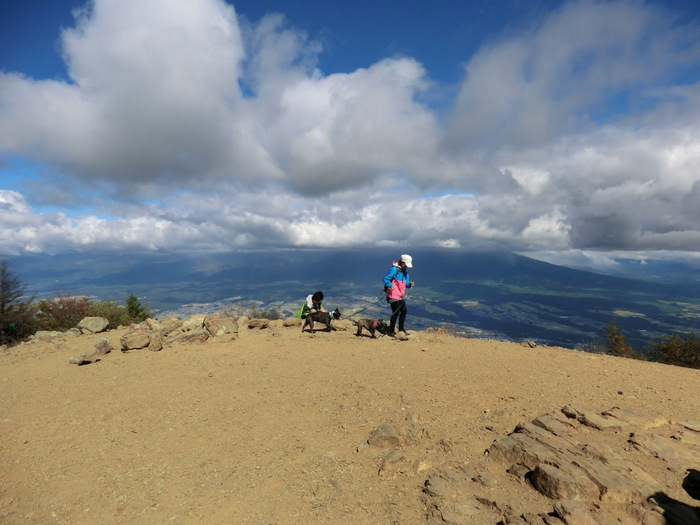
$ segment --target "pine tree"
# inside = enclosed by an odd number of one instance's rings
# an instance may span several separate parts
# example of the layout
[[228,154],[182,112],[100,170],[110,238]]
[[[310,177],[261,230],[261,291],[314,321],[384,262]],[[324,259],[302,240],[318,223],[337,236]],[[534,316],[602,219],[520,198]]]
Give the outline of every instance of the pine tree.
[[149,309],[141,304],[137,296],[132,294],[127,297],[125,304],[126,306],[127,313],[130,319],[136,321],[142,321],[150,317],[151,313]]

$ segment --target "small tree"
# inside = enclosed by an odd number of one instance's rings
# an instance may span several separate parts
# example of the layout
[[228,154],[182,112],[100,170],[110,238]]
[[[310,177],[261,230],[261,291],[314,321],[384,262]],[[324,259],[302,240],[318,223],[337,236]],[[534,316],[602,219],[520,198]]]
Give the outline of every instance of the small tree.
[[11,344],[20,341],[33,333],[35,327],[33,302],[32,298],[25,298],[26,287],[14,273],[6,259],[0,259],[0,345]]
[[132,294],[127,297],[125,304],[128,316],[134,321],[140,322],[145,320],[152,316],[149,308],[142,305],[139,301],[138,297]]
[[612,322],[606,326],[606,336],[607,344],[606,346],[609,354],[619,357],[634,357],[636,354],[632,347],[627,343],[626,338],[622,333],[619,327],[616,323]]

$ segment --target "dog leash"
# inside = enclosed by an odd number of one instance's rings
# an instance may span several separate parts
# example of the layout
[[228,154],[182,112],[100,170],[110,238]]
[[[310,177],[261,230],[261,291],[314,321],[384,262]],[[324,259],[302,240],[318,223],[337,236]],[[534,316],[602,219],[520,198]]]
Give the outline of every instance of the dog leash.
[[[355,316],[360,313],[367,310],[371,307],[377,304],[385,298],[386,296],[384,292],[381,292],[377,300],[368,304],[367,306],[356,311],[344,317],[350,320]],[[403,301],[410,296],[411,287],[405,290]]]
[[378,299],[373,302],[369,303],[368,304],[368,305],[346,316],[345,317],[350,320],[355,316],[360,313],[367,310],[371,307],[379,303],[385,296],[383,292],[382,292],[378,298]]

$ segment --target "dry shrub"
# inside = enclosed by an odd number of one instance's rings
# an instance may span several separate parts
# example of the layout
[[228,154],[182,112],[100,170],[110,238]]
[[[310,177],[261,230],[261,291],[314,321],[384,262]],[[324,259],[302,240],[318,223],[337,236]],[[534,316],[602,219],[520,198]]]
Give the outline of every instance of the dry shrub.
[[90,302],[88,298],[84,296],[60,296],[55,298],[45,299],[38,301],[37,306],[37,321],[40,329],[64,331],[74,327],[85,317],[89,315],[90,306]]
[[693,333],[689,333],[684,336],[678,335],[670,335],[654,342],[650,345],[649,354],[652,359],[659,362],[672,365],[698,369],[700,369],[700,342]]

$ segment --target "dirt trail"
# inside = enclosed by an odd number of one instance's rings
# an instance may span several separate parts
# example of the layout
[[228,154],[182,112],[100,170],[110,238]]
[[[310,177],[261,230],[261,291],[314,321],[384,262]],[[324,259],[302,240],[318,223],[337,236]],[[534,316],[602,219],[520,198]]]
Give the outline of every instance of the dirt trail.
[[[552,502],[483,457],[492,440],[512,432],[516,424],[571,404],[603,410],[616,406],[639,409],[675,420],[700,420],[700,371],[554,348],[526,348],[517,344],[455,338],[445,334],[418,332],[409,340],[357,338],[352,331],[310,334],[277,325],[265,330],[247,331],[234,341],[168,348],[160,352],[114,350],[95,363],[82,366],[68,364],[70,358],[90,348],[98,336],[83,336],[61,342],[25,344],[0,353],[0,520],[4,524],[96,523],[405,524],[440,522],[428,513],[422,489],[429,473],[444,466],[477,465],[495,477],[490,487],[479,487],[493,500],[533,513],[550,512]],[[401,457],[387,463],[385,451],[361,444],[381,423],[410,420],[422,431],[417,441],[401,448]],[[698,505],[681,488],[683,471],[655,470],[668,495],[689,505]],[[471,523],[495,524],[501,518],[494,509],[484,508]],[[104,333],[118,350],[123,329]],[[634,460],[643,467],[654,467],[641,455]]]

